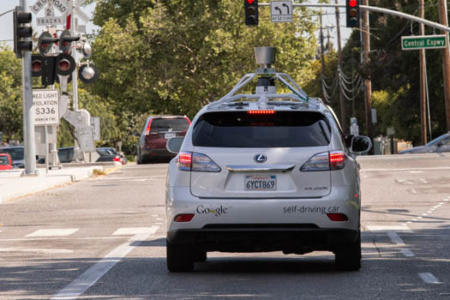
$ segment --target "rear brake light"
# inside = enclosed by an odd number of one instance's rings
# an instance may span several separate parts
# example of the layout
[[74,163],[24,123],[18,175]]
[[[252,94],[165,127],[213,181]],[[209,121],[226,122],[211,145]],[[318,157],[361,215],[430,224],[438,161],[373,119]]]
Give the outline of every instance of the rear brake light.
[[178,168],[185,171],[206,172],[220,172],[221,168],[210,158],[206,155],[201,153],[181,152],[178,157]]
[[337,170],[344,169],[346,157],[344,152],[340,151],[333,151],[331,152],[327,152],[319,153],[310,158],[301,168],[300,170],[305,172],[312,171],[320,171]]
[[275,114],[275,110],[250,110],[249,109],[248,114],[253,115],[270,115]]
[[153,119],[152,117],[149,121],[147,126],[145,130],[145,134],[148,135],[151,129],[151,124]]
[[194,214],[180,214],[176,216],[175,215],[174,221],[177,222],[190,222],[194,216]]
[[189,171],[191,170],[192,162],[192,153],[190,152],[180,152],[178,158],[178,167],[180,170]]
[[343,169],[345,165],[345,153],[341,151],[332,151],[334,152],[330,152],[329,161],[331,170],[336,170]]
[[328,213],[327,215],[330,220],[333,221],[348,221],[348,217],[344,214],[340,213]]
[[120,162],[120,158],[121,157],[117,156],[113,158],[113,161],[118,162]]

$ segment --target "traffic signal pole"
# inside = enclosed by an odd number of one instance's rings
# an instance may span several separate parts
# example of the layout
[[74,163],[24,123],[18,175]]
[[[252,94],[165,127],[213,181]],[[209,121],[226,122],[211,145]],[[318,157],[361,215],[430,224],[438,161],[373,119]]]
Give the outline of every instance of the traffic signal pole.
[[[447,48],[442,50],[443,69],[444,87],[445,105],[446,119],[446,123],[447,131],[450,131],[450,55],[449,36],[448,32],[443,31],[443,34],[446,34],[447,44]],[[439,11],[440,21],[443,26],[448,26],[447,8],[447,0],[439,0]]]
[[[23,99],[23,119],[24,141],[24,154],[25,166],[24,175],[36,175],[36,157],[35,140],[34,121],[32,111],[33,106],[32,89],[31,62],[31,51],[23,51],[22,62],[22,77]],[[29,12],[26,0],[20,0],[20,5],[24,12]],[[31,38],[27,38],[26,41],[31,41]]]
[[[339,84],[339,96],[341,123],[342,129],[344,133],[344,134],[348,134],[348,122],[346,112],[345,99],[343,93],[343,89]],[[339,8],[337,7],[335,8],[336,14],[336,27],[337,31],[338,53],[338,63],[339,69],[342,69],[342,49],[341,42],[340,23],[340,19]],[[335,3],[338,4],[338,0],[335,0]]]

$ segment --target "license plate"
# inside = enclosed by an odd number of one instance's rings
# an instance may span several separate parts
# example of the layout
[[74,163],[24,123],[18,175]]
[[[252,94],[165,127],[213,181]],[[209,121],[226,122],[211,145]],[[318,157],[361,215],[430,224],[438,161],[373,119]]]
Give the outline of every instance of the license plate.
[[174,133],[165,133],[164,136],[165,139],[168,139],[176,137],[176,134]]
[[245,179],[245,189],[251,191],[272,191],[277,189],[277,180],[275,175],[270,175],[268,176],[246,176]]

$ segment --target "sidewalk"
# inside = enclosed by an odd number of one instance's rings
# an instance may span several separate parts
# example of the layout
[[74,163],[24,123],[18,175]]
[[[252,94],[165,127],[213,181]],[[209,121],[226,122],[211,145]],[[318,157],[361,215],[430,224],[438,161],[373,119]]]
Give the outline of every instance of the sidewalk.
[[119,165],[108,164],[108,165],[89,166],[83,167],[79,166],[75,167],[64,167],[59,170],[49,170],[47,174],[46,169],[38,168],[38,176],[20,176],[24,169],[17,169],[9,171],[0,171],[0,204],[8,200],[9,200],[45,190],[62,185],[74,182],[91,177],[95,170],[106,173],[110,173],[122,167]]

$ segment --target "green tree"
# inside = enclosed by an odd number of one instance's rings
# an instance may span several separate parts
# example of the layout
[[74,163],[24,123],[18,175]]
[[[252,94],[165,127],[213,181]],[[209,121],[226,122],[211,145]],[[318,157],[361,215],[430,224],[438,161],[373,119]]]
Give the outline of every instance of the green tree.
[[4,134],[4,141],[12,139],[21,141],[23,132],[22,118],[22,111],[23,105],[21,93],[21,65],[20,60],[16,58],[14,53],[6,45],[0,45],[0,129]]

